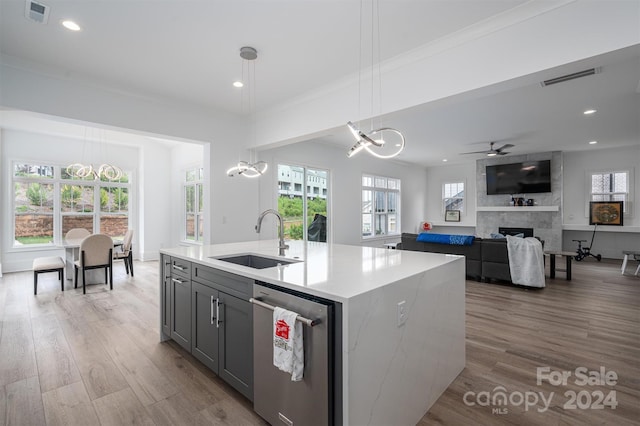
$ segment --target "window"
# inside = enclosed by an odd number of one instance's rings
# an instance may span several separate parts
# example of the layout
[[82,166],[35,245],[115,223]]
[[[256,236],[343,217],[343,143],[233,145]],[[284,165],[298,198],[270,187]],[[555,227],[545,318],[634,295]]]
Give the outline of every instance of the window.
[[[327,242],[327,224],[328,218],[327,201],[328,171],[312,169],[301,166],[294,166],[278,164],[278,171],[278,211],[284,219],[285,237],[291,240],[301,240]],[[314,185],[304,185],[305,181]]]
[[443,205],[444,211],[451,210],[458,210],[464,213],[464,189],[465,185],[464,182],[455,182],[453,183],[444,183],[443,186],[442,196],[443,198]]
[[388,235],[396,235],[400,233],[401,183],[399,179],[367,175],[363,175],[362,180],[362,238],[369,238]]
[[15,247],[49,244],[62,240],[67,231],[73,228],[84,228],[93,233],[102,233],[115,237],[123,237],[129,226],[128,197],[130,188],[129,175],[125,174],[118,182],[93,180],[93,178],[78,179],[67,174],[66,167],[41,164],[30,164],[15,162],[13,166],[14,204],[14,243]]
[[184,203],[185,207],[184,228],[183,232],[185,240],[191,242],[202,243],[204,234],[203,195],[203,168],[193,168],[185,171],[184,178]]
[[614,171],[609,172],[603,172],[591,173],[590,186],[590,201],[624,201],[624,212],[628,214],[629,210],[627,203],[629,200],[629,192],[630,173],[626,171]]

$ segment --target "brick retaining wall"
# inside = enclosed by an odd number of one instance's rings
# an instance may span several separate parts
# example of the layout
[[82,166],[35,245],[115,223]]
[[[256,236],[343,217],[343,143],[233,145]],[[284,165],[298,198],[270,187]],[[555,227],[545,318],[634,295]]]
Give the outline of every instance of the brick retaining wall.
[[[15,217],[15,238],[28,237],[38,237],[51,235],[53,228],[53,215],[43,215],[21,214]],[[113,236],[123,236],[128,228],[128,218],[124,215],[115,215],[111,216],[101,216],[101,233]],[[64,236],[71,228],[84,228],[93,233],[93,216],[63,216],[63,224],[62,235]]]

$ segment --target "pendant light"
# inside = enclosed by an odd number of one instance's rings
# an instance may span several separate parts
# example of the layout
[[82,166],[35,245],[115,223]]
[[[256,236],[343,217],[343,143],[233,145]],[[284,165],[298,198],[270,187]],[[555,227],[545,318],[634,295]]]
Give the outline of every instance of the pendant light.
[[[88,179],[114,181],[119,181],[124,174],[120,167],[107,163],[103,163],[96,167],[91,164],[78,163],[74,163],[66,166],[66,173],[71,177],[79,179]],[[83,146],[83,160],[87,141],[87,130],[85,127],[85,132]],[[100,149],[99,154],[104,155],[102,147],[103,146],[102,137],[99,142]]]
[[[251,104],[255,104],[255,65],[253,62],[257,57],[257,51],[254,47],[245,46],[240,49],[240,56],[242,59],[242,75],[244,80],[244,75],[245,63],[247,67],[247,82],[249,85],[249,104],[252,122],[255,120],[255,111]],[[252,178],[259,177],[267,171],[268,165],[265,161],[256,161],[255,156],[255,150],[251,150],[249,161],[240,161],[234,166],[227,170],[227,176],[232,177],[240,175],[245,177]],[[245,81],[238,81],[233,83],[234,87],[241,88],[243,91],[246,86]],[[243,106],[244,96],[241,95],[241,106]],[[253,125],[252,132],[256,132]]]
[[[379,158],[385,159],[394,157],[401,153],[405,146],[405,138],[399,130],[387,127],[374,128],[374,113],[375,62],[374,52],[377,48],[377,56],[378,62],[377,69],[379,86],[378,91],[379,114],[381,114],[381,77],[380,64],[381,60],[380,53],[380,22],[378,0],[371,0],[371,99],[370,121],[371,129],[368,133],[363,132],[360,127],[348,120],[347,126],[354,137],[356,142],[346,154],[349,158],[364,150]],[[362,62],[364,48],[363,43],[363,23],[364,19],[363,8],[364,0],[360,0],[360,45],[358,91],[358,116],[360,113],[362,76],[364,72]],[[377,41],[374,37],[374,32],[377,36]]]

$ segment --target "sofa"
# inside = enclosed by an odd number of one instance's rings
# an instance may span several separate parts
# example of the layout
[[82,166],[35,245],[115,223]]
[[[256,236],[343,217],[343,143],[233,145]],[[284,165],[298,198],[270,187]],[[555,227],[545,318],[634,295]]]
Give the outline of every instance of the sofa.
[[482,240],[481,255],[481,275],[487,283],[492,279],[498,280],[502,280],[511,282],[512,280],[510,271],[507,244],[506,238],[502,239],[486,239]]
[[[396,247],[396,249],[437,253],[448,254],[464,255],[465,259],[466,275],[479,281],[482,277],[481,254],[481,247],[482,239],[476,238],[472,245],[454,245],[419,242],[416,241],[418,234],[406,233],[402,233],[401,237],[401,241]],[[506,239],[505,241],[505,251],[506,249]]]
[[498,239],[486,239],[476,238],[471,246],[417,242],[418,234],[408,233],[402,233],[401,237],[401,241],[396,248],[404,250],[419,251],[448,254],[465,255],[466,276],[475,279],[479,281],[483,279],[487,282],[493,279],[498,280],[502,280],[511,282],[511,277],[507,247],[506,238]]

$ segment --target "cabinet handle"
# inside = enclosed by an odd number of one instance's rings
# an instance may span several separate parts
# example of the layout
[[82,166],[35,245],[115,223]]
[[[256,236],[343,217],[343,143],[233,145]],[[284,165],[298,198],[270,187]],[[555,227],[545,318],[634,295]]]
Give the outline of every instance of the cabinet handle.
[[224,304],[222,303],[218,297],[216,300],[216,327],[219,328],[220,328],[220,323],[224,322],[219,319],[220,311],[220,305]]
[[217,316],[213,315],[213,305],[214,303],[213,296],[211,296],[211,325],[213,325],[213,321],[217,318],[215,317]]
[[175,265],[172,265],[173,268],[178,270],[183,271],[186,269],[182,267],[174,264]]
[[174,282],[180,284],[184,284],[184,281],[180,280],[181,279],[172,278],[172,282]]

